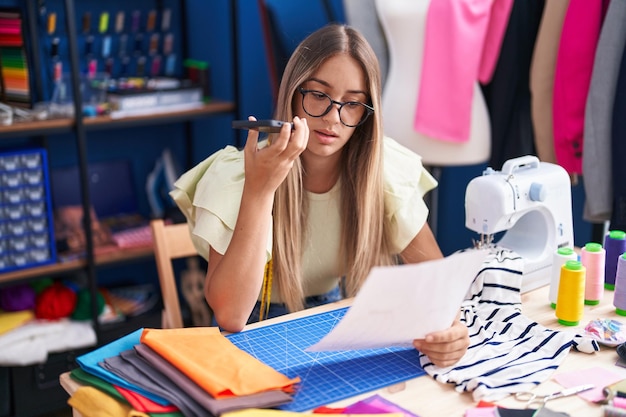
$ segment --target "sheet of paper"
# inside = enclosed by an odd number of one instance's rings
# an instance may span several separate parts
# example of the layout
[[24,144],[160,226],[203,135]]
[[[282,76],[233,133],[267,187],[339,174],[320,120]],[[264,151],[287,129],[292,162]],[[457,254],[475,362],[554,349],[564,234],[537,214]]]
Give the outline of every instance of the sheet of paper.
[[412,346],[412,341],[434,331],[444,330],[450,326],[455,318],[473,280],[480,270],[489,252],[482,250],[470,250],[451,255],[442,259],[415,264],[373,268],[349,309],[340,322],[320,341],[305,350],[310,351],[352,350],[398,346]]

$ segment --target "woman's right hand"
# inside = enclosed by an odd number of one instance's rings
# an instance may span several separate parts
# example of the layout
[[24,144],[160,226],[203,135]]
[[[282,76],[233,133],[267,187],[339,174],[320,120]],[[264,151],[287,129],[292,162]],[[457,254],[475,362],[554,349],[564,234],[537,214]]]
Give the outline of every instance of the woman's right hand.
[[[295,161],[306,148],[309,136],[309,130],[306,120],[295,116],[293,120],[294,127],[293,131],[289,128],[289,124],[285,124],[279,133],[272,136],[271,144],[261,149],[258,148],[259,131],[249,130],[244,150],[246,185],[258,192],[274,192],[284,180]],[[257,120],[251,115],[248,120]]]
[[259,132],[253,130],[249,131],[244,151],[245,176],[244,189],[232,238],[225,253],[221,255],[211,247],[205,286],[205,296],[214,313],[218,325],[224,330],[231,332],[240,331],[244,326],[258,298],[262,285],[264,268],[267,261],[265,248],[271,232],[274,193],[286,177],[294,162],[307,146],[309,131],[306,120],[296,117],[293,121],[295,130],[291,131],[287,123],[278,134],[272,136],[272,144],[259,150],[258,143]]

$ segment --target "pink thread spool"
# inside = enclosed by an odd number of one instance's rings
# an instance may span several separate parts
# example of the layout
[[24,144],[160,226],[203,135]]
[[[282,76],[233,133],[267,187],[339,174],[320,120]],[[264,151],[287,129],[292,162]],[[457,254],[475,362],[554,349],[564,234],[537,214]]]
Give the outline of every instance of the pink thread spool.
[[562,247],[557,249],[554,254],[551,272],[551,280],[549,290],[549,301],[552,308],[556,308],[557,297],[561,272],[561,267],[569,260],[578,260],[578,255],[574,252],[573,248],[567,247]]
[[614,301],[613,304],[616,308],[616,313],[622,316],[626,316],[626,253],[623,253],[618,259],[616,270]]
[[600,243],[590,242],[585,245],[581,251],[581,261],[586,269],[585,292],[585,305],[597,305],[602,300],[604,292],[604,281],[606,252]]

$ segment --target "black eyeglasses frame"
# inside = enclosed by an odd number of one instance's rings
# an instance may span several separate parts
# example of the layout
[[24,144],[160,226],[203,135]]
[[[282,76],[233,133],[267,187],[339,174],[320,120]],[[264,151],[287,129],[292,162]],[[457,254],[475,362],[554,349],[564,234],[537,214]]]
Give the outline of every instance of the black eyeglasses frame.
[[[306,114],[312,117],[322,117],[329,113],[332,109],[334,105],[339,105],[338,110],[340,120],[342,124],[348,127],[357,127],[364,123],[372,113],[373,114],[375,111],[374,107],[365,103],[356,101],[351,101],[341,102],[334,100],[327,94],[323,92],[318,90],[304,89],[303,87],[299,87],[299,91],[302,96],[302,107]],[[315,93],[320,94],[326,96],[330,100],[330,104],[322,114],[318,115],[314,115],[308,112],[304,104],[305,95],[309,93]],[[350,125],[344,122],[341,116],[341,110],[345,104],[355,104],[362,105],[366,111],[359,122],[355,125]]]

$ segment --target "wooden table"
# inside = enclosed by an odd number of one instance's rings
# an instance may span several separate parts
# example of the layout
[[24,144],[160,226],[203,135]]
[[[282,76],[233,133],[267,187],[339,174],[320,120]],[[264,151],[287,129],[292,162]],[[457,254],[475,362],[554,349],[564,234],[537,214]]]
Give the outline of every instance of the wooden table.
[[[436,382],[428,374],[394,386],[379,390],[378,394],[422,417],[463,417],[466,410],[477,405],[470,393],[457,393],[451,385]],[[548,286],[533,290],[522,295],[522,313],[549,328],[560,330],[578,329],[582,330],[589,321],[600,318],[612,318],[626,322],[626,318],[617,315],[613,306],[613,292],[607,290],[602,301],[598,306],[586,306],[583,319],[578,327],[568,327],[558,324],[554,311],[548,304]],[[615,348],[601,346],[600,352],[589,354],[572,350],[554,374],[597,367],[603,367],[621,375],[626,379],[626,369],[615,365],[618,358]],[[567,412],[572,416],[599,417],[604,415],[601,407],[575,396],[551,401],[549,407],[555,411]],[[318,307],[250,325],[245,329],[251,329],[257,327],[338,308],[349,306],[350,300],[344,300],[337,303]],[[555,392],[563,387],[549,379],[536,387],[535,391],[542,394]],[[71,379],[68,372],[60,376],[61,384],[70,396],[80,385]],[[524,404],[510,396],[496,403],[504,407],[523,408]],[[374,394],[371,392],[331,404],[329,406],[344,406]]]

